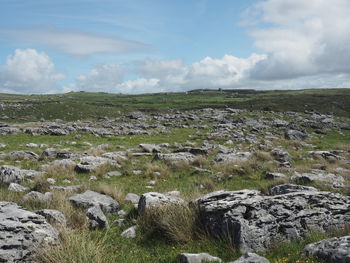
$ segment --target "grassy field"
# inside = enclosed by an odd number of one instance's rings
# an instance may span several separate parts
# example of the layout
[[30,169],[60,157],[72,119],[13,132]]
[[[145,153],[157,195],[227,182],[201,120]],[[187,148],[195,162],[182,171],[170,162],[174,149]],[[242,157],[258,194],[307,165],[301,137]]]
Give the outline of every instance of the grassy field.
[[265,91],[243,90],[199,90],[183,93],[165,93],[134,95],[127,95],[100,93],[78,92],[62,94],[48,95],[22,95],[0,94],[0,104],[3,103],[2,115],[6,115],[11,119],[36,120],[43,118],[47,120],[60,119],[67,120],[90,119],[95,119],[99,117],[114,117],[119,116],[122,112],[138,110],[156,112],[168,111],[169,109],[188,110],[208,107],[215,108],[224,108],[228,107],[252,110],[295,111],[316,110],[322,113],[332,112],[339,116],[350,117],[350,89],[312,89],[314,90],[284,91]]

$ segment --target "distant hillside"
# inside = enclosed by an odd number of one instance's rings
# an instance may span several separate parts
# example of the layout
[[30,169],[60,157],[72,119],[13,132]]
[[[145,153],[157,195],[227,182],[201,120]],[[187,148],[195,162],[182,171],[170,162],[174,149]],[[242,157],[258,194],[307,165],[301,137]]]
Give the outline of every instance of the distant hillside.
[[164,93],[133,95],[110,94],[106,93],[76,92],[72,92],[64,94],[44,95],[28,95],[0,94],[0,119],[7,120],[15,119],[18,120],[38,120],[42,118],[49,120],[58,118],[66,120],[87,119],[92,119],[107,116],[117,116],[124,112],[139,110],[155,112],[161,111],[162,112],[172,109],[187,110],[211,107],[212,108],[227,108],[225,107],[253,110],[294,111],[316,110],[322,113],[332,112],[336,115],[350,117],[350,89],[327,89],[295,90],[258,91],[252,90],[210,90],[203,89],[177,93]]

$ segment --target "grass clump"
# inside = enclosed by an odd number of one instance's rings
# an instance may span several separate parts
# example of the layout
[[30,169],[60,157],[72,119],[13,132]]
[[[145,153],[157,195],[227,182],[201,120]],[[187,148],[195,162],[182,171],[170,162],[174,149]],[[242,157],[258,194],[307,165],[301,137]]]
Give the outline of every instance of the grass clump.
[[196,210],[187,206],[181,205],[165,205],[167,206],[155,207],[149,209],[142,215],[138,218],[137,223],[140,228],[141,232],[152,235],[157,234],[173,242],[180,243],[186,243],[191,241],[198,237],[199,229],[198,214]]

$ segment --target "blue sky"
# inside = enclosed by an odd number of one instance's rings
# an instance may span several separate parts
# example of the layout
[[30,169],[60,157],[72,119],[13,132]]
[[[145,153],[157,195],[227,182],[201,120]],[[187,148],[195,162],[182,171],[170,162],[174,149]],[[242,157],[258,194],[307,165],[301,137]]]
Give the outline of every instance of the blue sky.
[[136,93],[166,91],[180,91],[198,88],[233,88],[288,89],[339,87],[349,87],[349,47],[350,41],[348,12],[350,12],[350,3],[346,0],[334,0],[331,5],[325,0],[163,0],[136,0],[132,1],[110,0],[0,0],[0,92],[37,93],[65,92],[73,90],[102,91],[120,93]]

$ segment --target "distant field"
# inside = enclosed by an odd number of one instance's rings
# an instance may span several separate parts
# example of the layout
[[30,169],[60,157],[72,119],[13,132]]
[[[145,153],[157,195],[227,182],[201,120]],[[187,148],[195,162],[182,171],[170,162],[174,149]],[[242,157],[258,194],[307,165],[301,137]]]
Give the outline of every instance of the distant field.
[[0,94],[0,119],[6,116],[10,119],[35,120],[42,118],[47,120],[56,119],[70,120],[85,119],[93,119],[101,117],[113,117],[118,116],[121,112],[125,112],[138,110],[156,112],[162,112],[172,109],[187,110],[203,108],[224,108],[228,107],[252,110],[293,111],[317,110],[322,113],[332,112],[339,116],[350,117],[350,89],[313,89],[293,91],[289,90],[283,91],[228,90],[196,90],[188,92],[176,93],[164,93],[133,95],[110,94],[106,93],[72,92],[64,94],[44,95],[28,95]]

